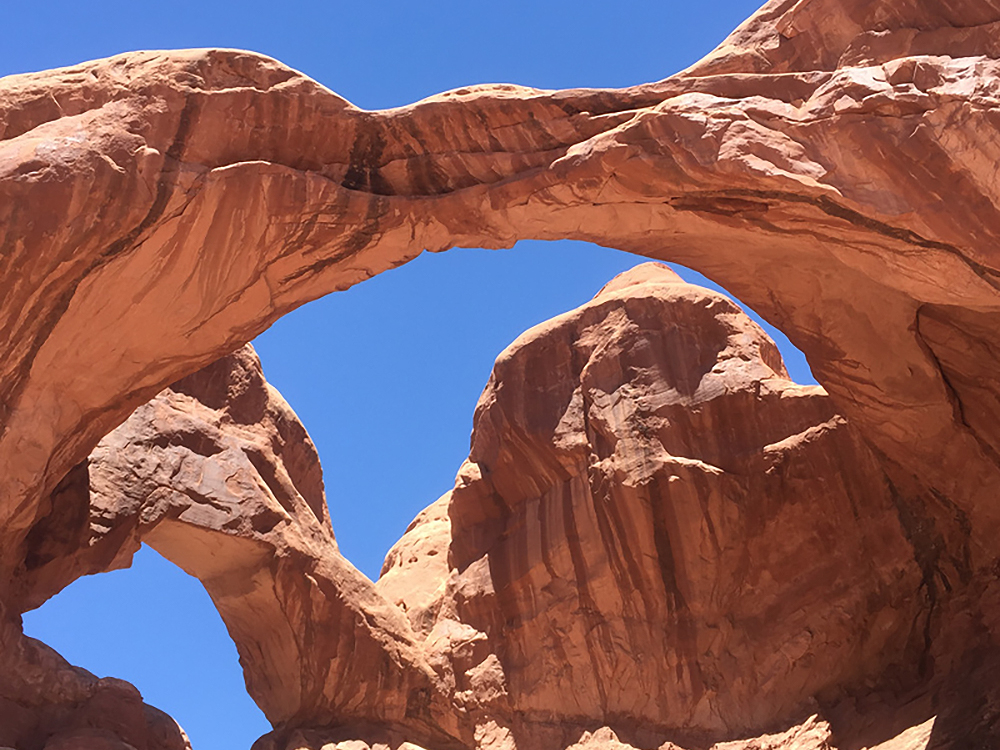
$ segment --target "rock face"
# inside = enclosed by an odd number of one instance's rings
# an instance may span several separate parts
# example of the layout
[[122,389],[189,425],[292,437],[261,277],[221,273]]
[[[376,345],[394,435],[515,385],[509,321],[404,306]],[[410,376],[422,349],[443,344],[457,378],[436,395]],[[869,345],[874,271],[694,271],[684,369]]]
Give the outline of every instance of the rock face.
[[[548,92],[501,85],[463,89],[387,112],[365,112],[273,60],[233,50],[136,54],[0,81],[0,596],[5,657],[19,669],[48,659],[21,635],[16,618],[80,574],[122,565],[142,537],[203,578],[241,645],[251,691],[279,727],[278,744],[299,728],[372,723],[417,742],[490,747],[576,732],[592,732],[643,724],[659,737],[679,726],[709,734],[764,730],[813,695],[833,726],[865,727],[887,736],[935,716],[930,745],[979,748],[1000,745],[996,678],[1000,648],[1000,409],[994,383],[1000,342],[1000,189],[995,173],[1000,115],[999,4],[994,0],[772,0],[703,61],[665,81],[624,90]],[[406,261],[425,249],[506,245],[525,237],[583,239],[693,266],[752,304],[803,349],[830,398],[789,385],[764,341],[730,341],[733,311],[680,319],[704,324],[705,340],[685,341],[675,319],[634,349],[600,342],[646,330],[629,310],[590,329],[559,322],[553,353],[523,346],[556,369],[550,395],[510,386],[534,367],[513,354],[502,360],[479,413],[472,453],[453,492],[419,522],[390,559],[384,583],[374,588],[338,557],[310,464],[291,420],[243,360],[154,401],[129,420],[135,440],[97,442],[163,388],[230,353],[293,307]],[[68,707],[46,726],[95,728],[72,718],[100,691],[88,676],[74,673],[33,693],[5,676],[4,711],[29,710],[23,741],[37,746],[40,706]],[[794,500],[813,492],[824,501],[814,514]],[[562,639],[577,645],[565,662],[553,655]],[[145,710],[120,686],[113,690],[143,718]],[[893,722],[871,710],[899,701]],[[653,367],[654,356],[669,350],[679,359]],[[587,307],[612,306],[622,288]],[[534,638],[552,648],[529,654]]]
[[53,489],[107,432],[166,385],[229,352],[284,312],[321,294],[346,287],[420,253],[458,245],[504,246],[524,237],[585,239],[691,265],[724,285],[778,325],[809,355],[814,373],[869,442],[940,544],[937,578],[961,579],[993,566],[1000,523],[997,423],[987,376],[996,370],[998,198],[993,174],[1000,63],[992,56],[996,3],[855,2],[850,0],[769,3],[702,63],[664,82],[617,91],[544,92],[507,86],[464,89],[388,112],[362,112],[302,75],[260,56],[230,51],[137,53],[55,72],[8,78],[0,95],[0,218],[3,276],[0,455],[11,458],[1,480],[5,581],[15,578],[25,540]]
[[504,669],[512,710],[527,722],[629,719],[634,726],[697,730],[739,736],[806,709],[802,701],[881,674],[888,665],[918,661],[930,602],[920,593],[921,577],[886,480],[873,457],[821,389],[790,383],[775,345],[726,297],[682,282],[670,270],[649,264],[617,279],[588,305],[527,332],[500,356],[476,414],[471,453],[451,500],[454,607],[459,618],[486,633]]
[[410,628],[404,616],[374,594],[372,584],[340,555],[330,525],[318,458],[304,428],[278,393],[264,382],[256,355],[249,346],[165,390],[102,441],[89,458],[90,506],[110,529],[125,529],[201,580],[219,610],[239,650],[249,690],[275,725],[313,720],[330,706],[358,705],[357,718],[385,722],[406,712],[405,697],[428,681],[407,649]]
[[[432,672],[416,649],[407,617],[375,592],[373,584],[340,555],[331,529],[318,457],[304,428],[280,395],[264,381],[255,352],[248,346],[167,388],[101,441],[80,470],[87,475],[88,493],[77,499],[90,509],[89,521],[74,535],[79,555],[63,554],[53,564],[64,570],[81,568],[78,557],[114,545],[116,557],[132,553],[143,541],[204,583],[237,646],[250,692],[275,726],[331,722],[342,714],[357,720],[392,724],[411,715],[410,695],[428,695]],[[421,720],[412,720],[412,731],[420,732]],[[39,577],[52,577],[43,566]]]
[[774,343],[725,296],[684,283],[665,266],[645,264],[615,279],[590,303],[527,332],[501,354],[476,412],[471,452],[452,493],[425,510],[389,554],[378,588],[406,611],[461,706],[474,718],[480,747],[566,748],[592,726],[608,725],[639,747],[745,736],[815,708],[817,698],[831,707],[856,687],[881,679],[890,668],[911,686],[917,684],[931,605],[889,485],[876,460],[821,388],[791,384]]
[[[589,304],[528,331],[501,354],[476,412],[471,451],[453,490],[421,513],[387,557],[380,581],[370,583],[339,554],[330,524],[316,452],[290,407],[265,381],[249,346],[170,386],[109,434],[59,488],[49,526],[25,579],[31,592],[45,592],[108,559],[124,565],[143,541],[203,581],[237,643],[250,692],[277,729],[257,744],[264,750],[303,748],[662,748],[775,749],[849,747],[873,718],[852,705],[857,693],[926,702],[934,688],[922,672],[933,606],[900,511],[876,459],[821,389],[791,384],[774,343],[726,297],[685,283],[664,265],[646,264],[614,279]],[[111,696],[93,707],[52,688],[61,673],[81,674],[49,655],[29,673],[22,657],[9,674],[30,676],[47,693],[20,714],[35,721],[30,730],[7,723],[12,746],[101,748],[116,741],[151,750],[185,747],[180,732],[138,744],[118,718],[128,696],[149,721],[168,722],[124,683],[105,680],[90,689]],[[739,741],[819,709],[835,717],[833,726],[815,717],[775,735]],[[899,738],[875,716],[878,739],[898,743],[929,735],[928,726],[908,728]],[[21,699],[27,680],[6,680],[3,707]],[[39,718],[71,716],[54,732]]]
[[[143,541],[202,581],[238,647],[249,691],[275,726],[332,723],[338,716],[387,725],[403,721],[417,737],[441,735],[407,703],[412,695],[428,697],[433,673],[417,649],[407,617],[375,591],[374,585],[340,555],[330,524],[318,456],[304,428],[280,395],[264,381],[256,355],[249,345],[167,388],[101,441],[85,462],[74,469],[53,496],[44,534],[32,535],[22,585],[28,605],[36,605],[81,574],[127,564]],[[125,731],[118,715],[134,704],[159,722],[159,712],[143,706],[137,690],[120,680],[100,680],[72,667],[6,622],[0,655],[6,668],[0,683],[0,741],[14,747],[58,749],[69,728],[94,726],[139,750],[175,750],[177,739],[157,744],[144,738],[158,726],[155,722]],[[90,708],[95,692],[104,697],[99,709]],[[92,748],[71,732],[77,748]]]
[[70,665],[49,647],[23,634],[19,623],[0,605],[0,681],[0,747],[18,750],[192,750],[187,737],[175,721],[161,711],[144,704],[138,690],[127,682],[111,678],[99,679],[85,670]]

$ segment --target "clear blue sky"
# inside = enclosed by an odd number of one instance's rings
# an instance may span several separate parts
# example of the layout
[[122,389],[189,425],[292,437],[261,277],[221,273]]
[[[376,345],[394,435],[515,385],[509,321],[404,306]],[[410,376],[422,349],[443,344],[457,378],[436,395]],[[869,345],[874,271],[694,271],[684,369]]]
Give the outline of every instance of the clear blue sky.
[[[334,527],[343,551],[367,576],[376,577],[384,555],[415,514],[449,488],[467,450],[473,408],[497,354],[524,329],[586,301],[615,274],[640,261],[631,255],[583,244],[525,242],[508,251],[456,250],[440,255],[427,255],[348,291],[317,301],[284,318],[256,341],[267,375],[301,416],[321,452]],[[136,49],[233,46],[269,54],[313,77],[360,106],[378,108],[401,105],[447,89],[475,83],[510,82],[545,88],[630,85],[660,79],[698,60],[757,7],[757,0],[574,2],[527,0],[504,2],[335,2],[230,3],[183,0],[173,2],[11,3],[4,10],[5,39],[0,47],[0,75],[41,70]],[[129,679],[148,701],[172,714],[190,734],[195,750],[244,750],[270,727],[245,693],[235,650],[201,585],[145,549],[131,569],[83,579],[25,618],[26,629],[93,673]],[[801,356],[779,339],[797,381],[813,382]]]

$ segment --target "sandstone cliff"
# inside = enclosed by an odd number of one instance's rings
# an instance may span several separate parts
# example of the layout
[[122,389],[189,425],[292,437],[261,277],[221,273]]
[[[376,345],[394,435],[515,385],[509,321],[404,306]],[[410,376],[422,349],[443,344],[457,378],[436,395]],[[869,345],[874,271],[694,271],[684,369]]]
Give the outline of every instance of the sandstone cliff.
[[[47,659],[20,635],[16,617],[80,575],[124,563],[140,532],[207,582],[246,653],[252,692],[280,727],[372,721],[429,741],[486,744],[542,726],[656,721],[655,733],[683,724],[708,734],[762,727],[815,692],[833,725],[910,726],[935,716],[934,747],[993,747],[999,742],[996,674],[1000,633],[1000,422],[997,418],[998,213],[999,5],[994,1],[772,0],[702,62],[665,81],[624,90],[548,92],[505,86],[464,88],[397,110],[366,113],[276,61],[237,51],[138,53],[0,82],[0,578],[5,658],[23,666]],[[694,266],[752,304],[803,349],[830,398],[779,385],[781,370],[759,343],[759,372],[739,366],[732,395],[700,390],[713,340],[684,343],[693,360],[648,382],[643,351],[628,352],[620,379],[637,395],[607,402],[616,369],[565,329],[557,400],[528,406],[497,386],[528,365],[504,358],[479,412],[472,454],[452,495],[417,524],[426,556],[449,523],[454,537],[448,559],[420,563],[450,581],[443,594],[425,581],[401,612],[404,570],[388,571],[383,595],[338,558],[313,480],[261,437],[292,422],[264,409],[261,433],[227,431],[217,453],[185,426],[161,446],[155,430],[192,419],[211,434],[229,402],[188,402],[182,388],[131,419],[143,440],[84,465],[100,439],[163,388],[233,351],[285,311],[430,250],[458,245],[505,246],[523,237],[584,239]],[[81,706],[97,694],[96,682],[53,661],[66,681],[32,694],[10,675],[0,690],[28,719],[41,704]],[[564,636],[582,648],[554,684],[573,688],[556,706],[546,696],[525,643]],[[791,459],[822,463],[823,493],[842,539],[832,543],[821,519],[784,500],[817,478],[785,473]],[[145,484],[175,466],[218,467],[222,461],[254,480],[234,487],[184,474],[152,503]],[[254,631],[228,588],[231,564],[260,574],[247,596],[286,637]],[[768,616],[805,579],[827,587],[822,600],[775,625]],[[358,692],[343,636],[380,666],[385,685]],[[675,680],[659,682],[656,668],[614,655],[666,658]],[[270,673],[303,678],[289,693],[253,680]],[[606,681],[634,680],[642,697],[622,700]],[[642,515],[651,491],[666,499],[671,513]],[[307,631],[314,605],[339,626]],[[727,415],[761,411],[748,435]],[[820,551],[814,569],[800,564],[802,544]],[[760,649],[748,672],[725,664]],[[136,702],[136,726],[158,724]],[[766,620],[754,648],[739,640]],[[814,538],[785,538],[814,521]],[[468,652],[469,666],[434,655]],[[842,518],[838,499],[862,499]],[[331,672],[315,672],[312,649]]]
[[[474,747],[486,750],[549,748],[806,748],[857,747],[863,739],[887,740],[887,748],[925,747],[935,721],[922,722],[939,686],[925,674],[933,603],[889,484],[877,462],[822,389],[791,384],[774,344],[726,297],[685,283],[664,266],[646,264],[613,280],[589,304],[528,331],[501,354],[477,410],[471,452],[453,491],[423,511],[388,555],[382,577],[373,585],[340,556],[329,521],[317,456],[295,415],[264,379],[249,347],[171,386],[108,435],[60,487],[46,536],[38,536],[26,580],[33,592],[45,592],[111,560],[122,565],[143,540],[204,582],[238,646],[250,693],[277,727],[259,748]],[[103,747],[115,740],[143,750],[184,747],[183,734],[152,708],[124,723],[123,706],[142,705],[127,683],[89,680],[51,656],[33,668],[8,645],[0,740],[20,748]],[[103,701],[68,694],[62,672],[86,683]],[[818,711],[826,713],[779,733],[740,741]],[[858,695],[877,699],[867,710],[856,705]],[[902,723],[892,714],[910,701]]]

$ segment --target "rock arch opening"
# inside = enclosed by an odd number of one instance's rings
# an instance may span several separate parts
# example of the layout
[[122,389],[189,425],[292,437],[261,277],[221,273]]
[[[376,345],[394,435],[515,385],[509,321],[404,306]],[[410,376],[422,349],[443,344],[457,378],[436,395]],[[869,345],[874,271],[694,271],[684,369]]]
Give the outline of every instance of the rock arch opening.
[[[589,240],[693,266],[719,280],[782,326],[808,353],[817,376],[854,429],[872,475],[861,484],[894,509],[914,571],[887,588],[922,638],[903,641],[905,670],[924,702],[944,705],[935,735],[995,746],[1000,590],[996,541],[1000,532],[1000,436],[995,405],[1000,218],[993,172],[997,66],[996,3],[951,4],[772,1],[702,62],[665,81],[621,90],[538,91],[507,86],[466,88],[391,111],[364,112],[275,60],[230,50],[142,53],[18,80],[0,103],[2,260],[12,271],[0,321],[6,334],[0,376],[0,521],[10,542],[0,549],[3,638],[32,595],[30,582],[45,560],[33,554],[62,480],[116,423],[171,382],[199,371],[298,305],[412,259],[424,249],[510,245],[520,238]],[[251,686],[282,731],[350,716],[436,738],[460,736],[446,681],[414,643],[412,623],[383,605],[335,554],[324,511],[310,504],[296,458],[272,453],[288,470],[269,473],[255,437],[228,433],[234,472],[201,484],[194,471],[135,518],[154,542],[195,572],[248,623],[234,590],[280,625],[317,611],[338,630],[295,631],[275,667],[291,664],[293,691]],[[452,633],[471,662],[460,672],[497,714],[480,728],[501,745],[505,687],[477,638],[460,628]],[[178,427],[175,441],[130,441],[154,475],[173,461],[203,466],[203,448]],[[286,569],[258,544],[290,508],[303,511]],[[240,534],[225,526],[227,506],[265,488]],[[224,563],[235,544],[255,567],[251,576],[232,576]],[[366,682],[338,649],[347,642],[377,676]],[[910,683],[888,668],[879,674],[897,700]],[[174,545],[182,525],[200,526],[198,546]],[[229,360],[243,384],[256,382],[252,360]],[[688,679],[693,706],[710,693],[711,681]],[[185,413],[184,389],[154,407]],[[791,680],[802,641],[782,653],[794,666],[773,673]],[[517,633],[518,619],[495,620],[500,635]],[[485,575],[455,595],[476,591],[489,598]],[[333,671],[315,669],[316,643],[333,651],[319,660]],[[226,537],[226,557],[212,555],[214,535]],[[673,602],[690,598],[664,574]],[[315,561],[306,577],[289,573],[305,558]],[[673,546],[653,536],[658,556],[671,557]],[[584,649],[579,663],[599,663],[599,652]],[[702,726],[726,719],[708,708]],[[38,205],[60,222],[38,219]],[[605,429],[602,457],[614,443]],[[341,585],[358,595],[337,599]]]
[[[342,553],[373,581],[377,578],[386,553],[422,508],[452,487],[455,472],[467,455],[473,412],[498,355],[525,330],[582,305],[617,274],[648,260],[644,257],[583,242],[565,241],[522,241],[507,251],[463,249],[440,254],[428,254],[340,293],[321,298],[283,317],[253,342],[269,382],[276,386],[302,419],[319,451],[333,526]],[[738,304],[776,340],[794,382],[816,383],[802,354],[786,337],[738,299]],[[688,281],[731,295],[699,273],[675,264],[674,268]]]
[[[245,750],[271,726],[246,692],[236,650],[220,616],[200,583],[144,545],[128,569],[79,578],[38,608],[23,615],[25,633],[49,645],[71,663],[105,679],[126,680],[140,689],[143,701],[175,718],[196,748],[217,748],[221,750]],[[111,720],[128,725],[131,706],[128,693],[115,684],[121,695],[114,695],[103,708]],[[79,729],[101,729],[98,712],[79,721]],[[136,726],[134,744],[149,738]]]

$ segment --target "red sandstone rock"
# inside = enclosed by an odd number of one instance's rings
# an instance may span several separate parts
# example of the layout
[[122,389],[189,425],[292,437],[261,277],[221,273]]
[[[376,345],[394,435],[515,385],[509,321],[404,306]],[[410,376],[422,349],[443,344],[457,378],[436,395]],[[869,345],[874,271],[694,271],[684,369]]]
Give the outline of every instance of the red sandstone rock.
[[[905,671],[920,661],[931,603],[920,591],[922,576],[881,468],[821,388],[791,384],[774,345],[727,297],[683,283],[668,269],[648,263],[611,281],[591,303],[528,331],[501,354],[476,412],[470,459],[461,470],[454,491],[421,514],[389,555],[379,589],[399,592],[394,598],[427,633],[426,643],[464,706],[478,718],[482,747],[567,747],[589,721],[632,733],[636,747],[658,746],[663,740],[744,735],[787,719],[823,699],[829,706],[866,681],[877,680],[891,667]],[[440,562],[447,552],[452,570],[447,578]],[[446,502],[450,523],[440,515]]]
[[[932,4],[816,0],[770,3],[702,65],[662,82],[620,91],[542,92],[507,86],[464,89],[381,114],[358,110],[308,79],[263,57],[231,51],[135,54],[56,72],[6,78],[0,104],[0,207],[5,253],[0,455],[19,456],[2,478],[2,522],[19,543],[42,512],[42,500],[105,432],[158,390],[252,337],[281,313],[317,295],[348,286],[420,252],[454,245],[508,245],[520,237],[577,237],[690,264],[720,282],[782,327],[810,358],[817,376],[877,451],[919,516],[943,539],[939,573],[950,580],[992,567],[999,524],[996,420],[979,374],[993,371],[997,265],[992,258],[1000,227],[992,165],[998,78],[989,30],[998,12],[992,3]],[[35,205],[61,218],[57,226],[27,210]],[[15,567],[23,548],[10,543],[8,568]]]
[[451,540],[452,525],[449,515],[452,493],[449,492],[418,515],[407,529],[403,537],[387,554],[376,588],[385,597],[404,611],[416,632],[426,635],[433,626],[444,594],[443,588],[449,575],[448,551]]
[[[440,721],[431,721],[432,670],[418,650],[407,618],[375,591],[373,584],[340,555],[330,524],[318,458],[304,428],[279,394],[264,381],[255,352],[249,346],[166,389],[102,441],[88,459],[90,508],[102,521],[91,530],[125,530],[201,580],[219,610],[238,649],[250,693],[275,727],[333,724],[348,718],[356,722],[406,723],[411,731],[431,734]],[[421,695],[429,699],[422,715],[413,704]]]
[[[574,702],[645,719],[667,700],[670,721],[689,720],[705,729],[748,726],[780,714],[827,679],[831,695],[853,683],[860,692],[830,708],[832,723],[859,726],[881,700],[903,700],[908,684],[930,702],[909,704],[917,724],[938,711],[931,744],[973,747],[998,743],[996,672],[1000,637],[1000,422],[996,394],[1000,202],[994,171],[1000,98],[996,1],[774,0],[703,61],[669,80],[621,91],[544,92],[509,86],[467,88],[388,112],[363,112],[274,60],[235,51],[140,53],[0,82],[0,578],[4,625],[78,575],[126,563],[134,536],[116,509],[93,525],[78,467],[102,436],[163,387],[230,352],[289,309],[430,250],[459,245],[504,246],[524,237],[585,239],[695,266],[754,306],[802,347],[831,399],[762,388],[761,395],[818,433],[800,441],[743,442],[740,461],[756,457],[769,492],[767,458],[804,455],[823,440],[838,447],[805,460],[832,472],[795,477],[795,484],[831,476],[831,497],[861,495],[866,502],[847,526],[857,554],[870,551],[890,500],[914,559],[874,608],[917,609],[918,642],[891,639],[871,661],[863,649],[885,635],[871,612],[838,630],[862,651],[799,673],[800,642],[771,682],[741,671],[735,691],[720,697],[695,680],[705,651],[678,652],[676,685],[646,684],[639,701],[615,702],[594,687],[625,663],[595,655],[570,662]],[[152,539],[197,570],[224,600],[226,571],[197,541],[222,539],[238,567],[274,559],[278,602],[318,601],[343,617],[343,636],[376,612],[361,652],[392,668],[381,709],[345,698],[347,681],[321,679],[311,659],[279,656],[260,673],[307,674],[303,690],[261,698],[277,718],[328,722],[355,715],[402,722],[403,729],[466,737],[448,703],[451,688],[483,744],[505,742],[530,712],[560,714],[536,684],[521,636],[551,632],[575,591],[545,590],[541,602],[524,599],[547,568],[536,536],[493,538],[548,488],[578,476],[575,501],[588,500],[579,461],[627,497],[656,482],[662,461],[646,465],[643,444],[651,440],[722,472],[703,516],[712,519],[732,473],[753,472],[727,453],[741,447],[723,414],[713,414],[692,382],[672,388],[685,397],[660,404],[673,431],[613,403],[565,404],[569,422],[541,423],[498,392],[473,454],[451,498],[456,585],[435,605],[438,589],[423,585],[411,601],[387,575],[386,598],[325,554],[332,544],[319,512],[298,504],[287,543],[264,528],[217,528],[226,511],[198,506],[193,478],[176,491],[187,497],[149,529]],[[651,605],[630,600],[616,581],[580,611],[595,624],[582,641],[624,631],[645,649],[685,635],[650,636],[658,607],[675,618],[679,596]],[[678,521],[714,557],[679,590],[698,633],[728,605],[745,626],[754,597],[719,602],[716,578],[733,565],[701,528]],[[818,535],[815,548],[844,561],[855,589],[826,574],[822,600],[860,608],[855,596],[892,568],[861,561]],[[262,500],[251,487],[210,487],[239,518],[273,521],[281,472]],[[763,570],[780,569],[808,539],[779,537],[762,542]],[[596,570],[567,577],[566,559],[576,565],[573,516],[552,580],[604,580]],[[444,529],[438,517],[414,563],[400,555],[400,566],[442,571],[429,554]],[[611,367],[578,377],[582,390],[633,377]],[[763,595],[794,598],[796,577],[785,571]],[[697,442],[699,419],[728,435],[719,445]],[[719,515],[754,550],[754,525]],[[179,458],[151,441],[136,453],[159,462]],[[505,450],[526,455],[523,473],[504,472]],[[579,433],[572,419],[593,409],[602,417]],[[489,486],[491,506],[458,501]],[[764,440],[781,432],[766,420],[749,434]],[[703,555],[678,543],[677,557],[687,563]],[[501,441],[512,434],[529,441],[537,453]],[[244,601],[219,604],[237,622]],[[775,704],[753,705],[755,683]],[[730,375],[743,384],[757,378],[750,367]],[[299,571],[314,564],[319,576],[304,584]],[[803,513],[781,527],[823,520]],[[849,653],[850,645],[828,642],[829,654]],[[706,473],[695,462],[678,481]],[[126,504],[149,500],[134,487]],[[124,476],[135,465],[107,462]],[[621,569],[611,547],[608,573]]]
[[[711,738],[749,736],[818,704],[843,717],[859,688],[888,698],[924,684],[918,672],[932,603],[921,591],[922,576],[881,469],[820,388],[790,384],[773,343],[725,297],[681,282],[671,271],[649,263],[617,278],[586,306],[530,330],[501,355],[477,410],[471,459],[460,472],[455,489],[420,514],[388,556],[376,589],[409,615],[416,643],[436,673],[434,691],[451,695],[458,741],[484,749],[706,747]],[[813,720],[774,735],[715,743],[717,750],[859,747],[850,721],[837,721],[838,741],[824,721]],[[276,734],[259,742],[259,748],[367,748],[381,745],[344,715],[340,730]],[[898,732],[886,724],[875,733],[886,749],[928,740],[931,724]],[[606,723],[597,733],[584,726]]]
[[[708,738],[747,736],[823,702],[835,711],[852,688],[919,659],[930,602],[919,594],[920,574],[877,465],[819,388],[790,384],[774,344],[725,297],[681,282],[670,269],[648,263],[614,279],[589,304],[526,332],[500,356],[477,411],[471,454],[453,490],[421,513],[387,557],[382,578],[373,586],[339,555],[329,523],[316,453],[292,411],[265,381],[249,347],[175,384],[104,439],[61,492],[63,508],[86,477],[88,518],[68,535],[78,546],[34,569],[32,581],[64,580],[98,553],[121,560],[143,540],[205,582],[240,650],[249,690],[279,730],[257,744],[262,748],[381,748],[415,741],[428,748],[696,748]],[[814,721],[766,738],[724,741],[717,750],[831,748],[829,726]],[[129,733],[119,730],[63,730],[50,741],[113,747]],[[339,729],[300,731],[323,723]]]

